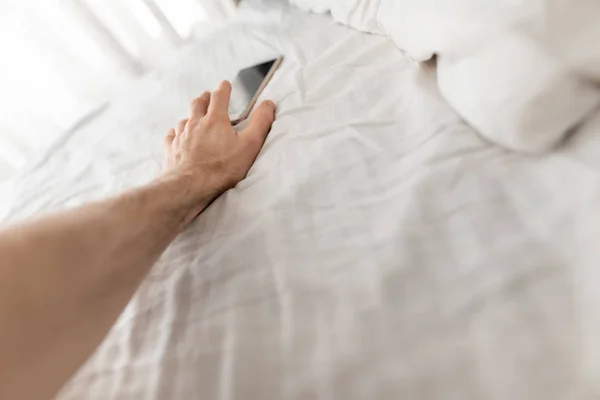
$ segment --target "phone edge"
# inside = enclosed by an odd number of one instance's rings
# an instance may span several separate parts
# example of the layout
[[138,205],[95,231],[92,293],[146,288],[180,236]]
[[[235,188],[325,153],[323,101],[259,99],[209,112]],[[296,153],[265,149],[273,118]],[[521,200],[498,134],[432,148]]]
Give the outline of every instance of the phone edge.
[[284,58],[282,55],[281,55],[276,58],[274,63],[262,82],[255,94],[242,114],[237,118],[231,121],[231,125],[233,126],[237,125],[247,119],[258,99],[271,79],[282,63]]

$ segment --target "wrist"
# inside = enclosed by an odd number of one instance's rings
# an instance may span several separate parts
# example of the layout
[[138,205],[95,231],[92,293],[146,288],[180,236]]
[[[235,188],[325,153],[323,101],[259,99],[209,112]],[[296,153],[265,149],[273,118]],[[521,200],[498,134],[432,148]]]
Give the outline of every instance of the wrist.
[[174,206],[177,208],[182,220],[182,230],[212,202],[218,195],[215,190],[212,190],[208,181],[199,173],[191,173],[184,170],[174,170],[167,172],[156,181],[156,184],[160,185],[165,195],[174,200]]

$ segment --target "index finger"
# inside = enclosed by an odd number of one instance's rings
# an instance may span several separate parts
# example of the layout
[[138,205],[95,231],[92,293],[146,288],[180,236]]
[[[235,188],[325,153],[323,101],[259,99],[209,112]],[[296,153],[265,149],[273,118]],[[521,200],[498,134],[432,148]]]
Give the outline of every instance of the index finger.
[[211,98],[211,92],[205,91],[202,95],[196,98],[191,102],[190,107],[190,116],[201,118],[205,116],[207,112]]
[[221,82],[216,90],[212,93],[211,98],[210,104],[208,110],[208,115],[222,116],[223,115],[227,116],[232,87],[230,82],[225,80]]

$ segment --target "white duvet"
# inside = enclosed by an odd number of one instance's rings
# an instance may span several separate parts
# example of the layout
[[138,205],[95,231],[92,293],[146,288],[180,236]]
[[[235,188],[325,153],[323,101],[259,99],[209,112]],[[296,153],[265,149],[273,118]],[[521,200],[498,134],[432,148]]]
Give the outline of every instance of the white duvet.
[[8,222],[109,195],[150,180],[161,171],[163,134],[186,113],[189,99],[241,68],[280,52],[286,60],[263,95],[278,103],[277,121],[248,178],[214,202],[164,254],[95,355],[63,389],[58,399],[493,399],[575,399],[591,395],[597,381],[595,333],[600,332],[594,277],[600,260],[600,121],[590,121],[559,151],[536,157],[511,153],[487,142],[463,123],[438,94],[433,71],[410,62],[387,37],[361,33],[339,25],[325,17],[275,8],[259,11],[245,10],[241,19],[201,43],[188,47],[169,69],[153,75],[102,111],[94,120],[74,130],[14,182]]
[[443,97],[461,117],[487,139],[510,150],[533,153],[542,153],[556,148],[571,130],[576,129],[582,121],[594,113],[600,104],[600,89],[597,85],[600,75],[600,49],[596,44],[596,38],[600,36],[600,2],[596,0],[538,0],[532,1],[426,0],[289,0],[294,4],[308,11],[329,11],[335,20],[356,29],[369,32],[387,34],[405,54],[419,63],[437,56],[438,84]]

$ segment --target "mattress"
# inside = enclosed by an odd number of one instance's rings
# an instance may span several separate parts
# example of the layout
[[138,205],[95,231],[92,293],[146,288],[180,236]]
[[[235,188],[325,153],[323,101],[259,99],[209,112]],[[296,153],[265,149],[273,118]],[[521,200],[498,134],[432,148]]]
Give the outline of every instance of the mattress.
[[574,399],[592,393],[598,360],[593,332],[600,332],[596,310],[594,275],[599,262],[600,119],[590,120],[556,152],[539,156],[518,155],[486,142],[464,123],[438,95],[434,65],[414,65],[386,37],[361,33],[336,24],[329,18],[284,8],[245,5],[238,19],[204,40],[187,46],[169,68],[153,74],[126,91],[93,118],[72,130],[10,184],[5,223],[108,196],[152,180],[162,169],[162,136],[186,113],[190,99],[242,68],[280,53],[286,59],[263,95],[278,104],[277,118],[267,141],[248,177],[213,203],[163,254],[98,350],[61,392],[58,399],[486,399]]

